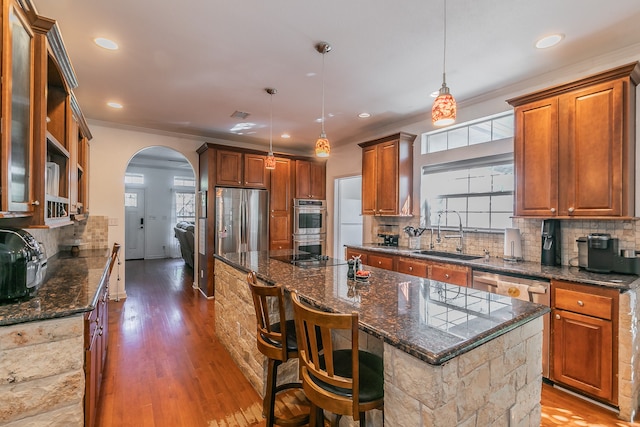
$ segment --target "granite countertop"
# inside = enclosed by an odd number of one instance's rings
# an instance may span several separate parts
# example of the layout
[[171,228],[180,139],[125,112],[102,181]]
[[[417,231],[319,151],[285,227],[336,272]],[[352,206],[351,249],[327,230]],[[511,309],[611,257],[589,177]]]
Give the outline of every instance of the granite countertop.
[[371,277],[365,282],[347,279],[348,266],[345,261],[330,260],[330,264],[339,264],[325,267],[299,267],[270,257],[283,251],[220,254],[214,257],[241,271],[255,271],[260,279],[268,283],[281,284],[287,291],[296,290],[303,300],[319,308],[335,312],[358,312],[360,325],[362,330],[430,364],[439,365],[548,312],[549,308],[541,305],[431,280],[371,267]]
[[56,254],[48,259],[45,280],[38,290],[32,296],[24,298],[12,303],[3,303],[0,307],[0,326],[5,326],[20,323],[64,317],[93,310],[96,305],[100,290],[102,289],[103,279],[109,259],[110,250],[87,250],[81,251],[79,257],[73,257],[67,252]]
[[350,245],[346,247],[420,259],[426,259],[440,261],[455,264],[469,266],[476,270],[490,271],[508,273],[541,278],[570,281],[618,289],[622,291],[637,288],[640,284],[640,279],[637,275],[593,273],[576,267],[562,266],[547,266],[537,263],[522,261],[515,262],[507,261],[497,257],[486,259],[482,257],[472,260],[464,260],[420,254],[417,250],[404,247],[381,246],[374,244],[365,244],[363,245]]

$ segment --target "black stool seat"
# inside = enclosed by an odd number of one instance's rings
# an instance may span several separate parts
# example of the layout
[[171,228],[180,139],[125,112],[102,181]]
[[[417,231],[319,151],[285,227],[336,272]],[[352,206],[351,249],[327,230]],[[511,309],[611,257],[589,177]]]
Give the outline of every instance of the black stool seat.
[[[369,352],[359,349],[358,312],[347,314],[322,312],[302,303],[296,292],[292,291],[292,298],[299,346],[298,355],[301,365],[301,373],[304,391],[311,404],[310,426],[323,425],[323,409],[336,414],[337,418],[333,420],[336,426],[342,414],[352,416],[355,421],[360,421],[360,425],[366,425],[366,411],[384,408],[384,367],[382,358]],[[332,339],[337,333],[351,337],[351,348],[343,349],[334,349]],[[322,349],[318,345],[317,336],[322,336]]]

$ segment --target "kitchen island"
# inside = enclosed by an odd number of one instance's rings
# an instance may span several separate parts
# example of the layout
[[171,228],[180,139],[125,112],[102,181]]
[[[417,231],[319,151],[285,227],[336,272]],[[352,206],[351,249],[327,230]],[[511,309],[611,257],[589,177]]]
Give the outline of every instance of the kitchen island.
[[[358,312],[363,346],[383,357],[385,373],[385,424],[390,426],[421,425],[446,426],[464,424],[490,426],[525,425],[540,426],[542,316],[549,311],[547,307],[444,283],[374,268],[370,280],[362,282],[347,279],[347,265],[299,266],[271,258],[275,252],[251,252],[216,256],[216,334],[258,392],[263,393],[265,363],[255,344],[255,320],[250,292],[246,283],[246,271],[255,270],[260,281],[267,284],[281,284],[288,290],[297,290],[303,300],[321,309],[336,312]],[[296,365],[289,368],[289,375],[296,375]]]
[[46,279],[33,296],[0,305],[0,425],[51,425],[84,426],[85,366],[85,314],[95,309],[100,296],[108,283],[108,272],[109,250],[82,250],[79,257],[73,257],[66,253],[59,253],[49,258]]

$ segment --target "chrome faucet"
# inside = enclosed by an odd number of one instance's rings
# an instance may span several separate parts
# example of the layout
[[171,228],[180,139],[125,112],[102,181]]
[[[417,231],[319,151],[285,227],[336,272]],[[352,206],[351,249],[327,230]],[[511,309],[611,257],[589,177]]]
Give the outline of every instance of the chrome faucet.
[[457,211],[453,210],[444,210],[438,212],[437,237],[436,241],[439,243],[441,242],[441,231],[440,227],[441,223],[441,218],[442,214],[454,213],[458,216],[459,222],[459,230],[458,234],[451,234],[443,236],[446,238],[459,238],[459,243],[456,247],[456,252],[462,253],[463,251],[464,236],[461,216]]

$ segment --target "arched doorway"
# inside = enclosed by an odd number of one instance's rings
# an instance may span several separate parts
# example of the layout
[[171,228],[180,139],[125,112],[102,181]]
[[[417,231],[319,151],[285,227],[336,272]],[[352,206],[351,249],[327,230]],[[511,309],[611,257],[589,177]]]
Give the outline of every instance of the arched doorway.
[[[128,163],[125,175],[125,239],[127,260],[142,259],[176,258],[183,256],[184,246],[182,250],[174,228],[177,224],[186,222],[195,223],[196,178],[193,168],[181,153],[166,147],[155,146],[143,149],[134,155]],[[193,243],[186,253],[188,258],[193,256]],[[189,242],[193,242],[194,226],[187,231],[191,234]],[[192,262],[188,265],[193,266]]]

